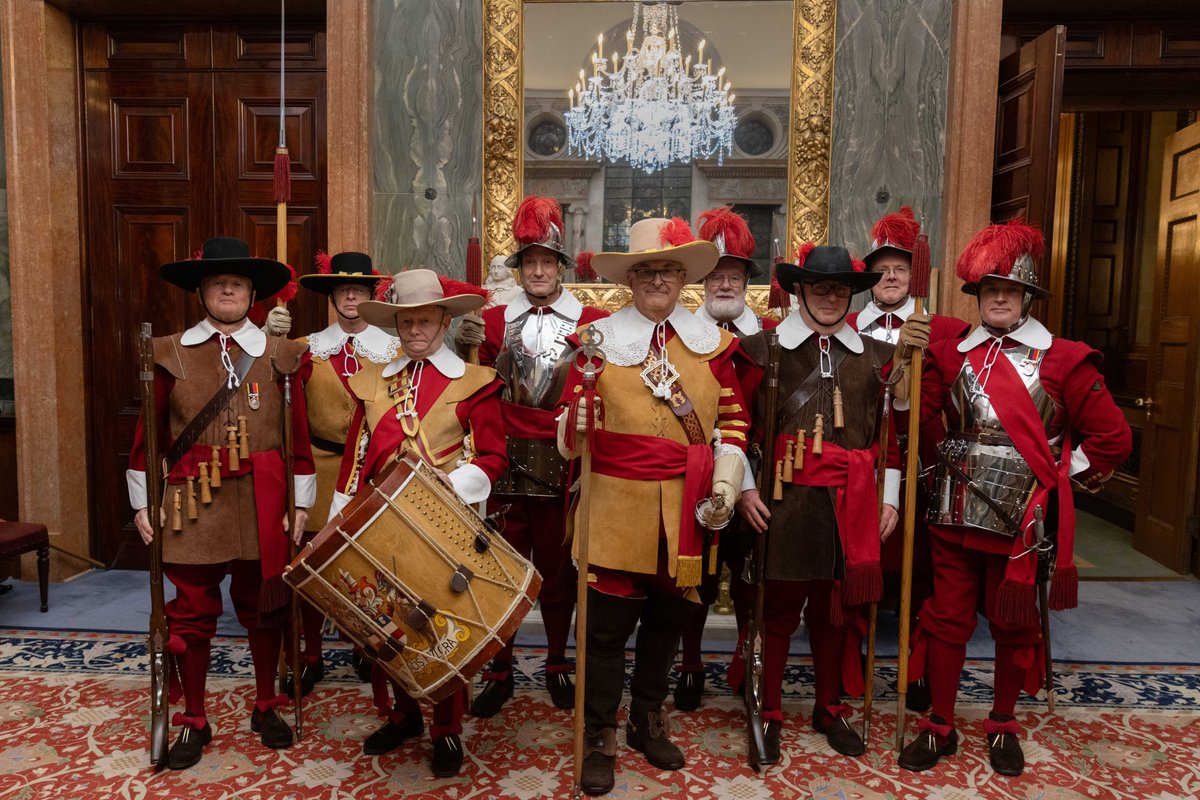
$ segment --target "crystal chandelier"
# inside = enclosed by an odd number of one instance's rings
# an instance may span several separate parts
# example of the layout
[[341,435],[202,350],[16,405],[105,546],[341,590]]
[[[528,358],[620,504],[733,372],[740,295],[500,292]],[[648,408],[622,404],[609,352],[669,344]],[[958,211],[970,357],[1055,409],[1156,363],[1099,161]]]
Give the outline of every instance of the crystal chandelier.
[[[686,163],[716,155],[720,164],[730,152],[736,120],[730,82],[724,79],[724,67],[713,73],[711,60],[704,61],[704,40],[699,43],[697,62],[681,56],[677,12],[671,4],[653,3],[644,6],[637,0],[626,39],[626,54],[611,53],[611,67],[603,52],[604,38],[602,33],[591,57],[592,74],[589,78],[581,68],[576,86],[569,92],[570,110],[565,114],[570,152],[593,160],[624,161],[650,173],[675,163]],[[642,36],[640,45],[635,42],[640,20]]]

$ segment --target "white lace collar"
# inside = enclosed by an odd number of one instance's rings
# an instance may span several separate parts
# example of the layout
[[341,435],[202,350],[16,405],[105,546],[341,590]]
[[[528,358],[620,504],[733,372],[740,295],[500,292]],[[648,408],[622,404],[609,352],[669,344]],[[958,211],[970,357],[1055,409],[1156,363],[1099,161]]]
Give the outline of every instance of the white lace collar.
[[[794,350],[815,333],[803,320],[801,313],[797,311],[788,315],[776,329],[781,346],[788,350]],[[855,330],[843,320],[842,326],[831,336],[841,342],[851,353],[860,354],[864,352],[864,346],[861,338]]]
[[[245,319],[241,328],[231,335],[234,340],[243,351],[256,358],[260,356],[265,352],[266,342],[266,334],[247,319]],[[183,346],[194,346],[202,344],[207,341],[215,335],[219,336],[220,332],[213,327],[206,317],[201,322],[185,331],[180,340]]]
[[351,334],[343,330],[339,323],[335,322],[323,330],[308,336],[309,349],[313,356],[320,359],[327,359],[342,349],[348,339],[354,338],[354,353],[356,357],[362,357],[374,363],[385,364],[395,359],[400,349],[400,342],[398,338],[373,325],[368,325],[365,330],[357,334]]
[[[571,291],[564,286],[561,290],[559,297],[548,307],[556,313],[571,321],[579,321],[584,307]],[[533,309],[527,293],[523,292],[505,307],[504,318],[506,323],[511,322]]]
[[[604,336],[602,348],[608,361],[617,366],[630,366],[644,362],[657,324],[644,316],[631,304],[608,316],[593,323]],[[689,350],[698,355],[706,355],[716,350],[721,340],[721,331],[713,324],[697,318],[682,305],[678,303],[667,319],[681,341]]]
[[[465,362],[447,346],[443,344],[439,349],[425,359],[428,364],[432,364],[443,375],[452,380],[460,378],[465,374]],[[398,374],[413,360],[404,354],[392,361],[383,369],[382,376],[388,378]]]
[[[1038,349],[1048,349],[1052,344],[1053,336],[1045,326],[1036,319],[1029,317],[1019,328],[1004,337],[1031,348]],[[996,340],[982,324],[973,330],[957,347],[959,352],[966,353],[983,343]]]
[[874,300],[869,301],[856,319],[856,326],[859,331],[864,331],[882,317],[884,317],[889,313],[903,322],[915,311],[915,300],[910,296],[902,306],[890,312],[880,309]]
[[[761,328],[761,322],[750,307],[744,304],[741,314],[730,322],[742,336],[749,336],[759,332]],[[699,319],[719,326],[720,322],[711,316],[703,304],[695,311],[695,316]]]

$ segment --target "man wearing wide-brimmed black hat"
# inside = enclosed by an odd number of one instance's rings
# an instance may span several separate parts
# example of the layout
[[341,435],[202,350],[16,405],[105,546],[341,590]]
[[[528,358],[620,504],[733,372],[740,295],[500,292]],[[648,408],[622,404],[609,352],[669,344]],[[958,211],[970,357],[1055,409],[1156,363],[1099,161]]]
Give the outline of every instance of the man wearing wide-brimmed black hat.
[[[370,255],[349,251],[330,256],[322,252],[317,255],[317,272],[304,275],[297,280],[300,286],[327,297],[336,319],[327,328],[297,340],[308,345],[310,359],[305,381],[309,428],[317,477],[316,500],[308,519],[306,539],[320,531],[326,519],[336,483],[355,402],[348,381],[360,372],[377,376],[386,364],[395,358],[400,344],[399,339],[378,327],[368,324],[358,312],[358,305],[372,299],[374,289],[384,277],[373,267]],[[307,695],[324,675],[321,646],[324,615],[306,602],[302,604],[304,650],[301,679],[303,693]]]
[[[168,767],[181,770],[198,762],[213,733],[205,713],[205,691],[211,641],[221,609],[220,585],[226,573],[232,576],[230,593],[238,618],[247,630],[255,674],[256,700],[249,722],[268,748],[290,747],[293,733],[276,710],[288,697],[276,694],[275,681],[289,594],[280,577],[288,556],[282,429],[284,402],[279,370],[296,371],[304,358],[304,345],[265,334],[246,319],[252,302],[273,296],[291,280],[287,266],[273,260],[251,257],[245,241],[221,236],[206,241],[198,258],[164,264],[159,271],[162,279],[196,295],[206,318],[185,332],[154,339],[156,401],[161,428],[157,439],[167,448],[169,472],[163,498],[163,572],[176,588],[176,598],[166,605],[169,643],[186,708],[174,720],[183,727],[168,756]],[[316,487],[302,393],[295,391],[292,406],[297,530],[302,530]],[[147,545],[152,539],[145,481],[144,432],[139,421],[127,476],[137,527]],[[211,423],[192,427],[192,419],[211,416]]]
[[[852,259],[844,247],[802,245],[794,263],[777,264],[776,276],[781,288],[796,295],[798,308],[775,329],[780,344],[777,431],[774,463],[762,466],[771,477],[774,501],[771,512],[757,490],[747,485],[738,506],[740,512],[756,530],[770,529],[764,601],[765,644],[764,715],[766,722],[766,763],[778,762],[783,715],[781,705],[782,681],[791,638],[804,612],[814,661],[816,702],[811,723],[838,753],[855,757],[865,751],[861,738],[846,720],[850,707],[840,703],[843,648],[851,607],[877,601],[881,590],[880,543],[896,525],[899,488],[899,458],[891,436],[882,515],[876,509],[877,428],[885,378],[893,357],[894,346],[859,335],[845,320],[852,296],[873,286],[880,278]],[[763,369],[771,357],[765,333],[742,339],[743,350]],[[764,424],[765,391],[757,391],[752,426],[760,433]],[[731,668],[730,683],[736,684],[745,667],[739,658]]]

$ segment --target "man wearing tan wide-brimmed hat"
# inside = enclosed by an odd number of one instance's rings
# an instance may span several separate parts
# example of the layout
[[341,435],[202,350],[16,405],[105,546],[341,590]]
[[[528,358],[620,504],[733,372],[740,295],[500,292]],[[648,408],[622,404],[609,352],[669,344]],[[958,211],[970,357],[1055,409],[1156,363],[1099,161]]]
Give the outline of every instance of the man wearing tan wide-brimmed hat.
[[[587,794],[603,794],[613,787],[616,749],[616,714],[623,692],[625,642],[639,622],[626,742],[659,769],[674,770],[684,767],[683,753],[667,737],[661,708],[684,622],[698,606],[697,586],[716,543],[696,519],[698,507],[713,528],[726,524],[738,497],[746,464],[744,452],[749,419],[734,370],[735,336],[692,314],[678,302],[683,285],[698,281],[716,266],[719,251],[711,241],[697,241],[683,219],[645,219],[630,227],[628,253],[597,253],[591,263],[598,275],[631,288],[633,304],[593,324],[602,334],[607,363],[596,384],[602,418],[594,437],[591,484],[585,708],[586,754],[581,782]],[[586,419],[569,407],[558,424],[560,448],[569,456],[570,429],[584,430]],[[567,406],[575,398],[580,378],[574,373],[559,405]]]
[[[472,504],[485,501],[508,462],[499,407],[500,382],[493,369],[464,363],[443,341],[453,318],[482,307],[485,298],[469,285],[441,277],[428,269],[416,269],[396,274],[384,301],[368,301],[358,305],[358,312],[368,324],[396,329],[404,352],[378,373],[360,372],[348,381],[358,405],[351,423],[336,495],[330,508],[330,519],[337,515],[353,495],[406,448],[442,474],[463,500]],[[374,697],[387,699],[386,683],[391,682],[394,704],[378,708],[388,721],[364,742],[364,754],[385,754],[424,730],[420,705],[378,667],[373,672]],[[430,733],[434,743],[431,765],[436,777],[450,777],[460,772],[463,756],[461,739],[464,696],[460,692],[435,705]]]

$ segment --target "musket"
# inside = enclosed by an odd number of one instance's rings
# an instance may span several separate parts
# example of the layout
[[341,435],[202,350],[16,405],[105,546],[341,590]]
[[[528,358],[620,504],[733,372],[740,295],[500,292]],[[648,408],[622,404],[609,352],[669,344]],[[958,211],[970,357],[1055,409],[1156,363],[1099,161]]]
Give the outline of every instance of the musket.
[[[864,673],[864,690],[862,738],[864,745],[868,744],[872,716],[878,608],[878,602],[869,605],[869,615],[866,663]],[[882,516],[889,435],[890,437],[891,384],[885,380],[880,424],[879,451],[876,467],[877,493],[877,513]]]
[[[580,486],[575,532],[578,542],[576,600],[576,670],[574,722],[574,797],[582,796],[582,773],[584,758],[588,594],[590,499],[592,460],[591,441],[586,433],[578,438],[581,461]],[[574,367],[582,373],[581,388],[578,401],[582,406],[589,431],[594,423],[597,399],[595,390],[598,377],[607,360],[601,346],[604,340],[602,332],[592,324],[578,335],[582,346],[575,356]],[[567,419],[568,430],[574,430],[577,423],[573,417]],[[577,407],[573,404],[566,412],[574,416]]]
[[158,417],[155,399],[155,383],[152,327],[150,323],[142,323],[138,339],[145,461],[145,476],[148,498],[147,513],[153,536],[150,548],[150,580],[151,608],[148,637],[151,681],[151,735],[150,754],[152,766],[161,767],[166,764],[168,752],[169,717],[169,666],[167,650],[168,631],[166,618],[162,560],[163,545],[161,512],[162,500],[163,463],[158,448]]
[[[760,768],[765,754],[765,733],[763,715],[763,688],[765,636],[764,611],[768,530],[756,532],[753,554],[745,569],[755,589],[754,600],[748,620],[741,654],[745,668],[743,695],[747,726],[749,760],[752,767]],[[780,346],[777,333],[773,329],[765,333],[768,352],[767,378],[763,426],[762,455],[757,481],[760,500],[770,509],[772,502],[776,460],[775,443],[777,427],[780,357]]]
[[1038,504],[1034,510],[1033,526],[1036,552],[1038,560],[1037,575],[1041,628],[1044,653],[1044,687],[1046,692],[1048,710],[1052,715],[1055,711],[1055,688],[1053,663],[1051,647],[1050,627],[1049,590],[1055,567],[1056,542],[1046,537],[1043,508]]
[[[292,389],[292,372],[282,371],[273,356],[271,360],[273,369],[283,377],[284,401],[282,412],[283,442],[285,473],[285,496],[288,525],[286,533],[289,543],[289,561],[294,561],[299,549],[296,543],[296,513],[293,450]],[[291,686],[294,705],[294,729],[297,743],[302,739],[303,716],[302,711],[302,687],[300,651],[301,623],[300,595],[293,589],[290,601],[289,622],[288,658],[292,665],[292,675]]]

